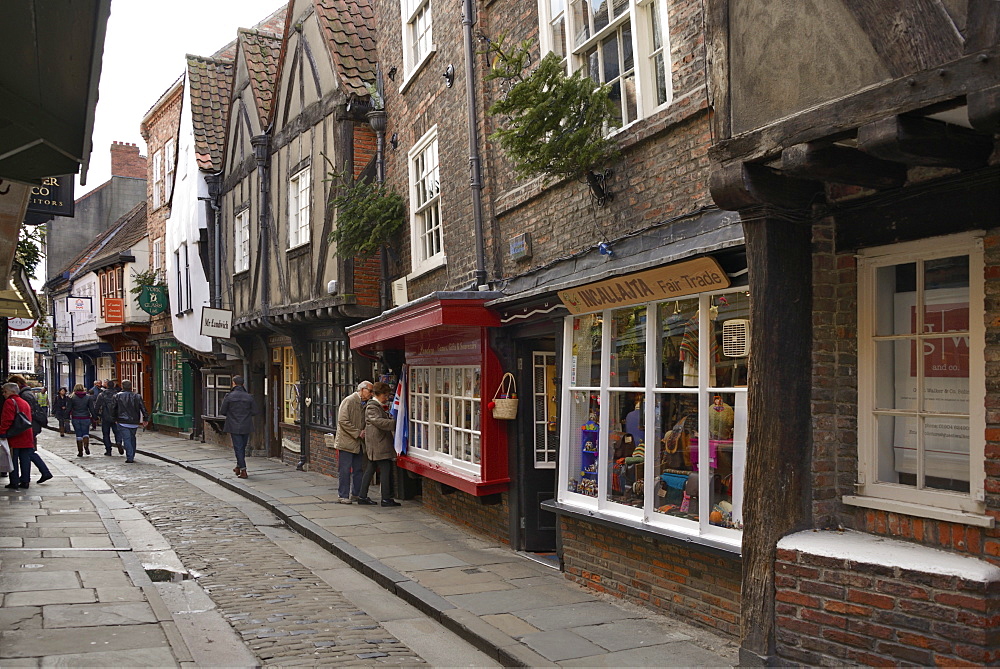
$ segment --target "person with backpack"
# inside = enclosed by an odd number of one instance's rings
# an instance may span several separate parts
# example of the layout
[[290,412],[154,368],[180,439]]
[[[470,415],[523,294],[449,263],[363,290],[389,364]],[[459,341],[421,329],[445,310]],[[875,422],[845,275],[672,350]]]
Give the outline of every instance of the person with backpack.
[[41,476],[38,482],[43,483],[53,477],[48,467],[37,452],[37,438],[43,427],[48,425],[47,413],[40,407],[32,389],[28,386],[25,377],[18,375],[11,375],[8,379],[7,383],[15,383],[18,387],[18,396],[27,403],[31,411],[31,426],[33,449],[29,456],[31,461],[39,471]]
[[121,381],[121,391],[116,394],[112,403],[112,418],[118,425],[125,449],[126,463],[133,463],[136,451],[136,432],[140,424],[144,427],[148,425],[149,415],[141,396],[132,391],[132,382],[127,379]]
[[124,446],[120,431],[112,416],[111,411],[114,397],[120,391],[115,378],[107,382],[95,402],[95,412],[100,418],[106,457],[112,455],[112,449],[111,434],[114,433],[114,442],[118,449],[119,454],[125,454]]
[[96,422],[96,414],[94,408],[95,398],[89,394],[83,385],[78,383],[74,388],[74,392],[69,396],[68,405],[71,420],[76,437],[78,456],[90,455],[89,445],[90,429]]
[[57,394],[53,399],[53,415],[59,423],[59,436],[64,438],[67,427],[67,423],[70,419],[68,405],[68,392],[66,387],[60,387]]
[[19,396],[19,389],[17,383],[9,382],[2,385],[3,405],[0,414],[0,438],[6,439],[11,451],[13,469],[10,474],[10,481],[4,488],[13,489],[18,488],[25,489],[29,488],[30,482],[31,455],[35,450],[35,442],[31,427],[32,417],[30,404]]

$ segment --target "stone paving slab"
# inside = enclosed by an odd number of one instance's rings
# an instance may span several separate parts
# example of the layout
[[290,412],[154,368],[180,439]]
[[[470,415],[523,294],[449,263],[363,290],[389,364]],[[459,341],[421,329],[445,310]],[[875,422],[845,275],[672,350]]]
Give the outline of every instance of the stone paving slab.
[[156,623],[157,619],[149,605],[145,601],[125,603],[98,603],[91,605],[52,605],[43,607],[44,626],[49,629],[77,627],[139,625],[146,623]]

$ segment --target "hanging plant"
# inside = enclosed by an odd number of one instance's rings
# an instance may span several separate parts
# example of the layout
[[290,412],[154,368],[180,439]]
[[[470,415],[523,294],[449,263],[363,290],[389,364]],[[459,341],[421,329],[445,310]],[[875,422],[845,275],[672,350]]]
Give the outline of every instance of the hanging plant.
[[[618,105],[609,96],[610,87],[594,81],[579,70],[567,76],[561,59],[554,53],[547,54],[529,74],[531,42],[527,41],[507,50],[502,37],[487,47],[486,52],[491,60],[491,69],[485,80],[499,80],[505,95],[490,106],[488,113],[505,118],[505,122],[490,137],[498,142],[512,162],[518,175],[529,178],[537,177],[586,179],[593,189],[596,184],[603,186],[607,173],[606,166],[619,158],[617,143],[606,136],[609,129],[620,126]],[[595,198],[603,196],[595,191]]]
[[369,258],[398,233],[405,225],[405,204],[401,195],[386,186],[364,178],[354,181],[347,172],[334,170],[329,173],[328,179],[341,186],[329,202],[337,211],[336,226],[328,239],[337,246],[338,255],[345,257]]
[[148,286],[158,286],[162,287],[167,285],[161,270],[149,269],[141,272],[133,272],[134,285],[129,291],[131,294],[138,295],[142,292],[143,287]]

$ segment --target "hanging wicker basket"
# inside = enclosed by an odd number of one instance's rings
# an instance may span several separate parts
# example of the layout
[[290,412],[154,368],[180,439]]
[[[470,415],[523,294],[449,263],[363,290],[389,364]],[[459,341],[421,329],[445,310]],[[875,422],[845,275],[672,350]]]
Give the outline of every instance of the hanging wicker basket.
[[516,385],[514,377],[511,373],[505,373],[490,405],[492,409],[492,414],[494,419],[505,420],[515,420],[517,413],[517,407],[518,403],[516,391]]

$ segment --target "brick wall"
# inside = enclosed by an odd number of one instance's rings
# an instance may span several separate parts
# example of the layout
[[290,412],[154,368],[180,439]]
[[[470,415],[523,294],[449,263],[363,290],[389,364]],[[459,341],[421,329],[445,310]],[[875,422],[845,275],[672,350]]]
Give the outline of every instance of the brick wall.
[[442,494],[440,484],[424,478],[420,499],[425,509],[456,524],[469,529],[504,544],[509,544],[509,514],[508,493],[502,493],[500,504],[482,504],[479,498],[457,490],[447,495]]
[[146,156],[141,155],[138,147],[133,143],[121,143],[114,141],[111,147],[111,176],[118,176],[141,179],[147,179],[147,171]]
[[848,664],[879,666],[916,665],[978,666],[1000,662],[1000,581],[984,582],[958,577],[815,555],[796,550],[779,549],[775,568],[777,640],[777,652],[783,658],[808,665],[838,666]]
[[668,613],[677,619],[717,631],[735,638],[739,637],[741,563],[738,558],[721,556],[699,551],[693,546],[681,546],[640,536],[624,531],[564,516],[561,520],[564,564],[567,578],[593,589]]

